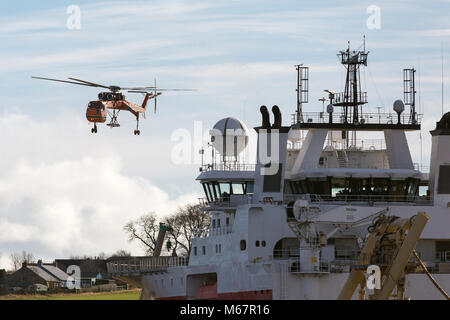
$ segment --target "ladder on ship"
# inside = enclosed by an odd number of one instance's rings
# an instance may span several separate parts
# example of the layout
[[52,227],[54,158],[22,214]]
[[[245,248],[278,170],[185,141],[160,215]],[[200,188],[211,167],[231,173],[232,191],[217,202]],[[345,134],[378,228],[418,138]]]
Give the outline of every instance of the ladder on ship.
[[280,267],[280,300],[286,300],[287,298],[287,277],[289,266],[289,264],[287,263],[283,263],[279,265]]
[[288,225],[290,228],[294,233],[297,237],[297,239],[300,239],[301,237],[301,233],[299,229],[299,224],[300,224],[297,220],[293,219],[288,219],[287,221]]
[[335,153],[338,164],[338,167],[341,168],[346,168],[348,164],[348,158],[347,154],[345,150],[337,150],[336,148]]

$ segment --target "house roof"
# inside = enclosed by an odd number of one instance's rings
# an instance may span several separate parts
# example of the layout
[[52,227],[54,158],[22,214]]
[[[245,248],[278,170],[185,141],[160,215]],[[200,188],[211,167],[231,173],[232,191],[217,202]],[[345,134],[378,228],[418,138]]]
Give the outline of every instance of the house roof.
[[59,268],[63,270],[67,270],[68,266],[72,265],[76,265],[80,267],[82,277],[92,277],[92,278],[96,277],[98,273],[105,275],[107,274],[106,260],[100,259],[55,259],[55,265]]
[[28,265],[25,267],[29,269],[32,271],[40,277],[46,281],[51,282],[59,282],[60,280],[50,274],[40,267],[36,265]]
[[53,276],[62,281],[67,281],[69,277],[69,275],[67,274],[62,270],[53,265],[49,265],[45,264],[40,266]]

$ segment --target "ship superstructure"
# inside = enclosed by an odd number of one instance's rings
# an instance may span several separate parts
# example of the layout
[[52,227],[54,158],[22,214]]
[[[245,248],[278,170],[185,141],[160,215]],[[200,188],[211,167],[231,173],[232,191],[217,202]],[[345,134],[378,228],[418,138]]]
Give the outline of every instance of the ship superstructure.
[[[393,113],[369,113],[364,111],[368,95],[361,91],[359,69],[367,65],[368,54],[365,50],[353,51],[348,48],[337,55],[346,70],[344,92],[336,93],[328,90],[330,103],[324,112],[304,113],[301,104],[307,102],[307,68],[301,65],[296,66],[299,73],[297,108],[291,125],[283,126],[280,108],[272,106],[273,123],[267,107],[261,106],[261,126],[254,128],[257,133],[257,160],[255,166],[238,162],[238,155],[247,146],[248,136],[246,126],[236,118],[226,118],[218,122],[211,134],[213,144],[220,155],[220,161],[203,166],[197,179],[202,185],[205,197],[200,200],[203,210],[210,211],[211,223],[207,235],[194,238],[189,258],[167,257],[156,264],[148,259],[135,264],[135,271],[142,273],[146,297],[161,299],[337,299],[350,273],[355,267],[370,230],[379,216],[409,218],[420,212],[425,212],[429,219],[415,250],[444,290],[450,291],[450,112],[443,116],[432,132],[432,147],[429,174],[413,163],[405,132],[419,130],[422,116],[415,111],[414,69],[404,69],[404,99],[395,101]],[[402,287],[402,296],[418,299],[438,299],[443,298],[417,264],[417,269],[412,261]],[[367,132],[383,133],[383,140],[362,139],[361,135]],[[131,270],[110,262],[109,269],[117,274]]]

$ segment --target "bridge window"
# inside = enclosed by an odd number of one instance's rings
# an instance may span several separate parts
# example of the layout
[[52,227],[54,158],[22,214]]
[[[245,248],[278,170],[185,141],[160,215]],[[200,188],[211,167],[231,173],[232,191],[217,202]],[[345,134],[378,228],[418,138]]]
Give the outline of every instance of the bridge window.
[[241,251],[245,251],[246,249],[246,242],[245,240],[241,240],[240,243],[240,249]]
[[228,216],[226,219],[226,226],[229,226],[230,220],[230,219]]
[[411,178],[344,178],[328,177],[326,178],[309,178],[297,181],[291,181],[289,185],[292,192],[296,194],[317,194],[325,197],[340,198],[344,198],[348,200],[357,199],[353,196],[381,196],[387,200],[392,199],[394,200],[403,198],[407,196],[414,196],[418,195],[420,179]]
[[247,194],[253,194],[254,192],[254,184],[253,182],[249,182],[245,185],[245,189],[244,193]]
[[205,255],[206,253],[206,247],[204,246],[202,246],[202,254]]
[[204,183],[202,185],[207,199],[209,203],[210,202],[214,199],[213,198],[211,195],[208,184]]
[[253,194],[254,186],[253,182],[232,182],[234,183],[226,182],[219,182],[214,181],[210,182],[206,182],[202,183],[205,194],[209,202],[213,201],[220,198],[224,199],[229,197],[229,195],[234,194],[238,195],[249,194]]
[[216,228],[216,221],[214,218],[212,221],[212,227],[213,229]]
[[232,183],[232,194],[244,194],[244,184],[240,183]]
[[195,245],[194,250],[194,256],[197,256],[197,248]]
[[221,220],[219,219],[217,219],[217,227],[220,228],[221,226]]
[[450,178],[449,180],[450,174],[450,166],[448,165],[441,165],[439,168],[438,187],[438,194],[450,194]]
[[223,196],[224,193],[230,194],[230,184],[228,183],[220,183],[220,190]]

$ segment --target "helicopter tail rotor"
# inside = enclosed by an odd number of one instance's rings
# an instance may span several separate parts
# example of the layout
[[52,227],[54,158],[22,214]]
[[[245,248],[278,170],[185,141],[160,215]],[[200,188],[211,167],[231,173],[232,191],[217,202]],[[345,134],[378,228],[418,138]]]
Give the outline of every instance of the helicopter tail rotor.
[[154,113],[156,113],[157,101],[157,95],[158,95],[156,91],[157,86],[156,83],[156,77],[154,80]]

